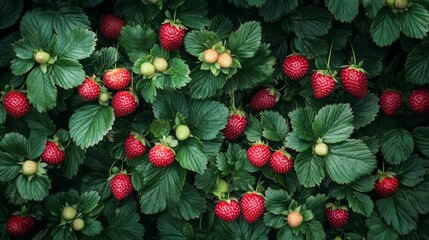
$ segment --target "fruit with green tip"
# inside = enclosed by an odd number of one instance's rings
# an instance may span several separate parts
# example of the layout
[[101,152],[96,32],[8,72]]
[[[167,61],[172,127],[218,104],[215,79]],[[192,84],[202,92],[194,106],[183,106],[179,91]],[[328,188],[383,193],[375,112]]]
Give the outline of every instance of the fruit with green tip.
[[218,179],[217,181],[216,188],[216,192],[226,193],[229,192],[229,187],[228,183],[224,180],[222,179]]
[[329,74],[322,70],[321,70],[314,72],[311,77],[311,85],[313,92],[313,96],[317,99],[323,98],[329,95],[334,91],[335,87],[335,80],[332,75]]
[[244,220],[251,224],[256,222],[257,220],[261,218],[264,213],[265,209],[265,200],[261,193],[254,192],[248,192],[242,195],[240,202],[241,212],[243,216]]
[[387,6],[391,8],[394,7],[395,4],[395,0],[385,0],[386,7]]
[[52,165],[57,165],[61,164],[64,160],[65,156],[65,152],[60,144],[56,142],[52,141],[47,141],[45,148],[41,155],[41,159],[42,161]]
[[232,222],[236,220],[240,215],[240,206],[237,200],[235,199],[228,199],[226,200],[221,200],[216,203],[214,212],[217,217],[222,220],[226,222]]
[[255,94],[252,98],[250,104],[250,108],[255,111],[260,111],[272,109],[276,104],[279,100],[280,95],[276,88],[260,88]]
[[80,231],[84,229],[85,225],[85,224],[84,220],[80,218],[75,218],[77,219],[74,219],[71,225],[73,230],[76,231]]
[[9,234],[14,237],[23,237],[29,234],[33,230],[36,223],[36,221],[33,216],[25,215],[11,215],[7,220],[6,225],[6,229]]
[[388,116],[393,116],[400,108],[402,104],[402,98],[401,93],[395,90],[386,90],[380,95],[380,99],[379,104],[380,104],[380,108],[385,115]]
[[286,77],[287,77],[292,80],[298,80],[304,77],[307,72],[309,69],[310,63],[309,65],[309,60],[304,56],[300,54],[292,54],[284,58],[282,65],[282,69]]
[[100,28],[100,33],[105,37],[112,40],[117,40],[119,37],[122,29],[125,25],[125,21],[118,17],[113,14],[108,14],[104,15],[101,21]]
[[296,211],[292,211],[288,214],[287,218],[287,222],[290,227],[293,228],[299,227],[302,223],[303,222],[303,218],[302,214]]
[[61,215],[64,220],[69,221],[73,220],[76,216],[77,214],[77,210],[74,208],[70,206],[65,207],[62,211],[62,214]]
[[111,104],[114,111],[115,118],[116,117],[123,117],[131,114],[137,109],[138,105],[138,103],[134,94],[130,91],[120,91],[116,93],[115,93],[112,99]]
[[133,190],[132,181],[130,176],[124,173],[119,173],[112,178],[110,182],[110,189],[113,195],[116,200],[122,200],[132,195]]
[[149,77],[153,76],[155,72],[155,68],[154,65],[148,62],[144,62],[140,67],[140,71],[143,76]]
[[399,182],[396,176],[394,176],[388,173],[385,173],[378,177],[374,184],[374,188],[376,192],[380,197],[384,198],[392,196],[395,193],[399,186]]
[[368,87],[368,81],[367,74],[365,70],[355,65],[351,65],[343,68],[340,75],[344,89],[347,92],[351,95],[360,99],[364,98],[366,96]]
[[178,49],[182,47],[185,36],[185,27],[179,24],[173,23],[167,21],[161,25],[159,32],[159,37],[162,48],[166,50],[167,51],[173,51]]
[[247,158],[251,164],[255,166],[256,167],[260,168],[266,165],[270,159],[271,155],[271,151],[267,145],[261,142],[256,142],[251,146],[247,149],[246,154]]
[[100,87],[93,79],[89,77],[85,77],[85,79],[82,84],[78,87],[78,93],[79,95],[83,100],[90,101],[96,100],[99,97],[100,93]]
[[328,203],[326,208],[325,209],[325,214],[328,221],[330,225],[334,228],[340,228],[346,225],[348,221],[349,217],[349,212],[347,208],[348,207],[342,206],[338,207],[331,203]]
[[237,139],[245,130],[247,125],[247,118],[244,112],[240,110],[231,110],[229,119],[223,131],[224,138],[230,141]]
[[146,151],[146,147],[145,142],[142,136],[138,134],[130,134],[126,140],[125,139],[124,148],[125,154],[128,160],[141,157]]
[[314,151],[317,156],[324,156],[328,155],[329,148],[328,145],[322,142],[319,143],[318,142],[314,148]]
[[26,160],[23,164],[21,170],[23,175],[28,176],[32,176],[36,174],[38,167],[38,166],[37,162],[30,160]]
[[105,103],[107,103],[109,99],[109,94],[105,92],[104,92],[100,94],[98,98],[100,102]]
[[153,62],[154,67],[157,72],[163,72],[167,70],[168,68],[168,61],[167,63],[166,59],[162,58],[155,58]]
[[407,8],[409,3],[408,0],[396,0],[395,3],[395,8],[399,10],[403,10]]
[[121,67],[120,68],[110,69],[104,73],[103,77],[103,81],[105,85],[108,89],[115,90],[120,90],[124,89],[129,86],[129,85],[131,81],[131,75],[129,71],[125,68]]
[[221,68],[230,68],[233,64],[233,60],[231,56],[231,55],[226,52],[220,54],[217,60]]
[[408,105],[411,110],[416,113],[422,115],[429,114],[429,90],[423,89],[418,89],[411,91],[411,92],[408,98]]
[[175,157],[174,151],[168,146],[162,144],[158,144],[153,147],[149,152],[149,161],[156,167],[166,167],[171,165],[174,163]]
[[3,98],[3,105],[7,113],[8,114],[14,118],[20,118],[26,115],[30,110],[30,105],[29,101],[24,93],[21,92],[16,90],[11,90],[6,93]]
[[218,61],[219,55],[217,51],[213,49],[206,49],[203,54],[203,58],[204,62],[209,63],[207,64],[212,64]]
[[34,58],[37,63],[41,64],[45,64],[49,61],[50,57],[49,53],[46,52],[42,50],[40,50],[34,54]]
[[183,141],[189,138],[190,134],[190,130],[188,126],[184,125],[179,125],[176,129],[175,135],[178,140]]
[[291,155],[283,149],[279,149],[281,150],[277,150],[271,155],[269,163],[273,171],[278,174],[284,174],[288,172],[293,168],[294,162],[294,161]]

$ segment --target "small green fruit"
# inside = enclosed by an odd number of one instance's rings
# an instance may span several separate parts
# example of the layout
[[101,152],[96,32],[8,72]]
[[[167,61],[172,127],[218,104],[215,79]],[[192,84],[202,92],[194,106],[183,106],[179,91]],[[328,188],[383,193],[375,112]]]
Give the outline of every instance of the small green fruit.
[[329,153],[328,152],[329,149],[327,144],[326,146],[326,144],[322,142],[317,144],[316,145],[314,149],[314,150],[316,154],[316,155],[321,156],[325,156]]
[[68,206],[70,207],[65,207],[62,212],[62,218],[67,221],[73,220],[76,217],[77,213],[76,209],[72,207]]
[[38,52],[34,54],[34,57],[35,61],[39,63],[40,64],[44,64],[48,62],[50,57],[50,55],[46,52],[45,52],[42,50],[38,51]]
[[99,97],[99,101],[103,103],[107,103],[109,99],[109,94],[105,92],[104,92],[100,94]]
[[407,8],[408,6],[408,0],[396,0],[395,3],[395,8],[399,10],[403,10]]
[[158,0],[148,0],[149,3],[154,4],[154,5],[158,3]]
[[395,0],[385,0],[386,7],[387,6],[392,8],[393,6],[394,8]]
[[203,55],[204,61],[205,62],[209,64],[212,64],[218,61],[219,55],[216,50],[210,49],[206,49],[208,50],[205,50]]
[[34,176],[32,175],[36,174],[38,168],[38,164],[34,161],[30,160],[27,160],[23,163],[22,168],[22,174],[26,176]]
[[333,239],[336,240],[341,240],[343,239],[339,236],[337,236]]
[[83,220],[79,218],[77,218],[73,220],[72,224],[71,224],[74,231],[81,231],[85,226],[85,224]]
[[176,138],[181,141],[183,141],[187,139],[190,135],[190,130],[188,126],[184,125],[179,125],[176,130]]
[[147,77],[153,76],[154,72],[155,74],[155,69],[154,65],[148,62],[144,62],[141,66],[140,68],[141,74]]
[[163,71],[167,70],[168,66],[168,62],[163,58],[155,58],[153,65],[154,65],[156,71],[159,72],[165,72]]
[[229,192],[229,186],[227,182],[226,181],[222,179],[218,179],[216,187],[216,192],[220,192],[225,193]]

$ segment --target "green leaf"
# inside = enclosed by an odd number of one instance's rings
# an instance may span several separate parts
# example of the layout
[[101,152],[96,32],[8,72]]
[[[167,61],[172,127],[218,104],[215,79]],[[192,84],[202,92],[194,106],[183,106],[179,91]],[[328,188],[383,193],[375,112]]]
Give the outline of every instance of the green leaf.
[[189,0],[184,2],[184,4],[179,7],[177,11],[177,18],[186,26],[195,29],[202,29],[207,26],[209,25],[209,20],[207,17],[207,2],[202,0]]
[[281,239],[296,240],[304,240],[304,236],[301,234],[294,234],[293,229],[289,227],[284,227],[278,231],[277,234],[277,239]]
[[324,178],[326,174],[324,168],[325,170],[325,164],[324,159],[312,153],[311,149],[306,151],[299,154],[296,159],[294,166],[296,172],[299,180],[305,187],[313,187],[320,184]]
[[414,47],[408,55],[405,65],[406,75],[406,79],[410,82],[419,85],[423,85],[429,83],[429,41],[423,41]]
[[414,142],[411,133],[406,130],[402,129],[392,129],[384,134],[381,143],[381,151],[383,154],[384,158],[388,163],[393,164],[398,164],[408,159],[411,155],[414,149]]
[[14,32],[9,35],[5,37],[0,40],[0,66],[2,67],[6,67],[10,66],[10,62],[15,58],[17,54],[13,51],[12,44],[17,41],[20,37],[20,36],[18,32]]
[[228,147],[227,152],[222,152],[218,154],[216,159],[217,161],[217,166],[220,171],[225,175],[230,174],[234,174],[236,170],[240,169],[244,166],[244,162],[248,161],[246,156],[246,152],[240,145],[236,144],[229,144]]
[[273,0],[267,0],[265,5],[262,6],[259,10],[259,15],[263,17],[265,22],[274,22],[281,19],[284,15],[290,13],[298,7],[298,0],[279,1]]
[[134,62],[146,55],[149,51],[155,44],[157,39],[157,36],[154,30],[149,27],[151,26],[146,25],[143,27],[139,25],[130,26],[132,25],[127,25],[122,28],[120,36],[118,40],[119,44],[124,48],[130,60]]
[[377,14],[380,9],[384,6],[385,1],[381,0],[363,0],[362,3],[365,10],[367,16],[371,18],[374,18]]
[[161,138],[169,135],[171,127],[168,121],[164,119],[155,119],[150,126],[150,130],[152,134],[153,134],[155,138]]
[[185,61],[178,58],[173,58],[169,63],[170,70],[169,68],[168,73],[169,74],[165,74],[165,89],[172,89],[172,90],[181,88],[191,81],[191,79],[189,76],[190,72],[189,67],[185,62]]
[[105,228],[105,233],[110,239],[115,240],[139,240],[143,238],[144,232],[144,228],[140,222],[139,224],[140,217],[137,209],[136,202],[132,200],[127,200],[122,206],[116,207],[115,201],[111,201],[107,202],[103,212],[107,219],[109,226]]
[[88,29],[90,28],[90,22],[87,15],[85,13],[81,8],[74,6],[68,4],[63,2],[54,2],[50,9],[45,9],[45,11],[49,16],[53,16],[53,27],[55,31],[58,35],[65,34],[70,31],[81,28]]
[[315,116],[315,112],[310,108],[301,109],[303,108],[298,108],[288,114],[288,116],[291,120],[291,123],[294,134],[299,138],[309,141],[314,140],[313,134],[312,131],[312,121],[313,123]]
[[367,175],[348,185],[350,186],[350,187],[359,192],[369,192],[373,190],[374,183],[376,179],[376,176],[374,175]]
[[178,211],[179,215],[178,217],[181,217],[187,221],[194,219],[200,216],[207,208],[207,202],[205,198],[201,196],[199,192],[190,184],[186,183],[183,188],[183,190],[179,201],[176,206],[171,207],[170,212],[172,214]]
[[413,135],[416,148],[418,150],[426,157],[429,157],[429,140],[427,136],[429,136],[429,127],[418,127],[413,130]]
[[46,175],[36,175],[29,181],[27,176],[21,175],[20,174],[16,180],[16,186],[21,197],[26,200],[32,200],[39,201],[43,200],[46,196],[48,196],[50,188],[51,188],[51,183],[49,177]]
[[281,141],[286,138],[288,131],[287,121],[277,112],[271,111],[264,111],[261,115],[261,124],[263,127],[263,131],[262,133],[265,138],[270,140],[273,141]]
[[101,173],[91,172],[83,177],[82,179],[81,190],[82,192],[89,191],[94,191],[98,192],[103,200],[107,199],[111,195],[111,191],[109,186],[109,182],[107,180],[109,176],[105,173]]
[[409,187],[414,187],[424,181],[424,176],[426,172],[426,168],[428,165],[427,160],[421,158],[417,155],[412,155],[410,158],[398,165],[390,167],[388,171],[392,171],[396,173],[401,184]]
[[233,29],[233,25],[231,21],[227,18],[220,15],[217,15],[211,19],[210,24],[207,29],[209,31],[211,31],[217,33],[218,36],[223,39],[228,37],[231,33]]
[[358,129],[367,125],[374,121],[380,108],[378,104],[379,100],[377,96],[372,93],[368,93],[364,99],[360,99],[354,98],[351,103],[350,103],[353,110],[353,116],[354,114],[353,123],[356,129]]
[[153,111],[156,118],[163,119],[169,119],[173,120],[176,116],[177,112],[181,113],[185,118],[189,115],[189,111],[187,101],[184,95],[176,93],[161,92],[157,97],[153,104]]
[[389,9],[384,8],[380,11],[374,19],[371,25],[370,32],[373,39],[375,43],[379,46],[387,46],[393,43],[397,39],[399,38],[400,34],[399,24],[399,20],[398,16]]
[[264,215],[263,219],[265,224],[266,225],[275,229],[279,229],[285,226],[287,223],[285,220],[283,215],[277,215],[270,212],[265,212]]
[[45,13],[40,10],[33,10],[26,13],[22,19],[20,25],[20,32],[23,38],[30,42],[34,46],[38,48],[43,48],[47,47],[53,36],[53,31],[51,19],[51,16]]
[[284,143],[285,146],[289,148],[293,149],[298,152],[303,152],[308,149],[313,145],[314,145],[314,142],[310,141],[307,141],[302,139],[297,136],[296,132],[290,132],[287,137]]
[[321,221],[324,219],[325,219],[325,207],[327,200],[328,202],[329,197],[322,194],[318,194],[315,196],[309,196],[305,201],[305,205],[307,209],[307,210],[311,210],[316,220]]
[[186,141],[180,142],[178,150],[176,152],[176,159],[180,164],[184,168],[198,173],[202,175],[207,168],[208,159],[203,150],[202,143],[198,139],[194,138],[188,138]]
[[55,107],[57,98],[57,90],[51,78],[46,73],[45,75],[39,66],[31,71],[27,78],[27,88],[28,92],[27,96],[31,104],[35,106],[36,109],[40,112],[45,112]]
[[3,152],[0,151],[0,181],[9,181],[15,178],[19,173],[21,169],[21,166],[17,164],[17,161],[14,156],[10,155],[9,153]]
[[56,54],[58,58],[67,58],[77,60],[83,59],[88,57],[94,52],[95,48],[95,44],[96,38],[95,33],[86,29],[74,29],[66,34],[61,34],[57,36],[55,44],[53,51]]
[[101,222],[92,218],[87,218],[83,220],[85,221],[85,226],[84,229],[82,231],[82,233],[86,235],[86,236],[93,237],[100,234],[103,230],[103,227]]
[[207,193],[212,191],[216,185],[218,177],[218,172],[214,169],[209,167],[202,175],[196,175],[195,178],[195,185],[197,188],[198,189],[202,190]]
[[143,186],[144,178],[144,171],[147,166],[149,163],[147,156],[143,156],[143,157],[128,162],[129,167],[132,171],[132,183],[135,190],[140,191]]
[[341,184],[346,183],[350,183],[358,179],[363,176],[372,172],[376,167],[376,160],[374,155],[372,155],[367,146],[360,140],[350,140],[344,142],[337,145],[330,146],[329,153],[324,159],[326,163],[326,169],[329,176],[336,182]]
[[191,224],[180,219],[175,219],[171,217],[166,214],[159,216],[157,223],[157,229],[158,227],[160,233],[159,234],[160,239],[183,240],[193,239],[192,238],[193,228]]
[[386,222],[389,225],[396,231],[400,234],[404,235],[409,233],[417,228],[417,221],[418,213],[410,202],[403,198],[395,197],[391,197],[378,200],[376,204],[379,212],[381,216]]
[[299,37],[305,38],[306,37],[314,37],[321,36],[327,34],[329,29],[331,28],[331,24],[332,18],[328,11],[319,7],[313,6],[307,6],[300,12],[295,14],[296,16],[293,21],[293,26],[295,34]]
[[28,126],[32,133],[33,134],[43,136],[50,136],[54,135],[56,130],[56,126],[55,126],[47,113],[41,113],[37,111],[31,110],[29,110],[31,111],[27,114],[26,119]]
[[353,119],[353,114],[349,104],[335,104],[326,106],[319,110],[319,111],[315,117],[312,126],[313,134],[316,139],[322,138],[324,143],[336,143],[348,139],[352,133],[354,128],[352,123]]
[[100,50],[96,51],[88,58],[82,61],[83,64],[85,69],[85,72],[90,76],[93,74],[98,75],[96,76],[101,75],[108,69],[113,65],[114,65],[117,60],[118,53],[116,49],[112,47],[107,47],[109,48],[101,48]]
[[138,1],[134,0],[133,1],[127,0],[117,0],[114,5],[115,13],[119,14],[119,16],[122,16],[129,21],[137,23],[149,22],[159,15],[159,11],[158,6],[153,4],[147,4],[142,1]]
[[69,89],[74,88],[82,84],[85,78],[85,73],[80,63],[74,60],[68,59],[60,59],[53,64],[51,69],[48,74],[52,82],[65,89]]
[[196,57],[198,57],[200,53],[204,52],[205,50],[210,48],[215,44],[221,41],[221,40],[218,35],[214,32],[204,30],[196,31],[194,30],[193,32],[187,33],[184,42],[185,48],[188,53]]
[[371,199],[368,195],[350,190],[346,190],[346,197],[349,204],[349,205],[354,212],[359,213],[367,217],[369,217],[372,213],[374,209],[374,204]]
[[[30,59],[34,61],[34,52],[38,50],[37,47],[32,44],[29,40],[25,39],[17,39],[13,42],[11,42],[11,45],[7,46],[5,46],[9,48],[12,47],[12,50],[16,53],[12,56],[11,60],[16,57],[24,59]],[[19,38],[19,34],[18,33],[17,38]]]
[[359,9],[359,0],[326,0],[327,7],[330,12],[332,13],[335,18],[336,19],[342,22],[350,22],[357,16]]
[[90,105],[86,105],[75,111],[75,113],[71,116],[69,124],[70,130],[70,134],[71,138],[75,141],[76,145],[83,149],[94,145],[101,141],[111,128],[115,119],[113,112],[113,108],[109,106]]
[[11,26],[16,22],[20,15],[22,11],[24,5],[24,1],[22,0],[14,1],[16,0],[5,0],[0,2],[0,29],[4,29]]
[[250,58],[254,56],[258,48],[261,43],[262,34],[262,30],[259,22],[247,22],[241,25],[237,31],[232,33],[229,39],[228,43],[228,47],[231,51],[231,53],[239,58]]
[[13,74],[16,75],[22,75],[26,73],[32,69],[34,65],[34,60],[32,59],[27,59],[15,58],[11,63],[11,69]]
[[268,212],[278,215],[282,214],[283,211],[288,210],[288,207],[290,203],[291,199],[290,195],[284,190],[280,189],[274,189],[270,187],[265,191],[265,206]]
[[429,14],[425,7],[417,3],[414,3],[409,6],[406,11],[405,11],[400,15],[399,22],[400,31],[405,35],[412,38],[416,38],[420,39],[424,38],[427,34],[428,29],[427,28],[429,20]]
[[140,200],[140,204],[142,211],[146,214],[154,214],[162,211],[166,208],[167,204],[176,203],[180,200],[181,192],[185,182],[185,177],[186,171],[182,168],[175,164],[169,167],[163,168],[159,168],[155,167],[150,163],[146,168],[144,174],[144,184],[142,190],[142,195]]
[[217,219],[214,225],[214,229],[217,233],[216,239],[221,240],[233,240],[231,239],[238,240],[242,239],[251,240],[268,240],[268,236],[269,228],[264,225],[262,221],[258,221],[253,224],[248,224],[244,219],[240,217],[237,221],[231,222],[225,222]]
[[217,76],[213,75],[210,71],[204,71],[199,69],[199,67],[197,67],[192,70],[190,78],[191,77],[192,81],[190,83],[190,89],[191,97],[195,99],[203,99],[214,96],[217,92],[220,89],[224,86],[227,80],[227,76],[224,74],[220,74]]
[[42,154],[43,150],[44,151],[47,140],[47,137],[34,134],[31,134],[28,138],[26,144],[26,151],[28,159],[35,159]]
[[18,133],[12,132],[5,134],[0,141],[0,150],[2,150],[18,158],[21,158],[27,155],[27,139],[22,135]]
[[361,34],[354,38],[352,42],[356,55],[357,62],[363,61],[363,67],[367,72],[370,78],[371,77],[378,75],[384,70],[384,60],[389,48],[381,48],[375,45],[372,39],[369,35]]
[[369,229],[368,236],[368,240],[397,240],[398,238],[398,234],[393,230],[391,226],[387,225],[380,217],[376,211],[374,211],[372,215],[366,220],[366,224]]
[[250,115],[247,120],[249,120],[248,121],[245,132],[246,137],[249,142],[255,142],[261,139],[262,137],[262,133],[263,129],[262,128],[261,123],[257,118],[252,115]]
[[79,167],[81,165],[84,163],[85,152],[81,149],[77,147],[74,141],[70,141],[66,149],[64,162],[62,163],[61,170],[63,176],[70,179],[78,173]]
[[202,140],[211,140],[215,138],[218,134],[225,126],[229,117],[229,111],[227,107],[219,102],[212,101],[206,100],[195,100],[189,102],[189,115],[187,119],[187,124],[191,131],[192,135]]
[[89,213],[96,208],[100,199],[100,197],[98,193],[94,191],[89,191],[91,192],[84,192],[80,197],[79,202],[77,208],[78,212],[83,213]]
[[318,221],[313,219],[307,222],[306,223],[307,228],[306,235],[306,239],[326,239],[326,234],[324,230],[323,225]]
[[296,49],[304,55],[309,58],[314,58],[319,56],[323,56],[327,54],[328,54],[329,45],[327,41],[327,40],[317,37],[295,37],[292,41],[291,46],[292,44],[292,48]]
[[141,89],[141,94],[145,101],[149,102],[150,103],[154,102],[157,96],[157,90],[155,84],[151,81],[140,80],[137,84],[137,89]]
[[429,197],[429,193],[427,190],[429,186],[429,181],[426,181],[413,188],[401,189],[398,190],[396,195],[409,201],[419,214],[425,214],[429,212],[429,203],[427,200]]

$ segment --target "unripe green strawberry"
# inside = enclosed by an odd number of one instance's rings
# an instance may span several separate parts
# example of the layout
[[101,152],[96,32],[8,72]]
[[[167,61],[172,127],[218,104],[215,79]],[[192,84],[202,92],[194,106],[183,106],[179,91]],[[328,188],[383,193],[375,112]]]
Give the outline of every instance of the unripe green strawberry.
[[87,101],[91,101],[95,100],[99,97],[100,91],[100,87],[93,79],[89,77],[85,77],[85,79],[82,84],[78,87],[78,92],[81,98]]
[[224,138],[230,141],[237,139],[245,130],[247,125],[247,118],[244,112],[243,112],[239,110],[232,110],[230,114],[230,117],[223,131]]
[[179,24],[177,24],[169,22],[166,22],[161,25],[159,32],[159,37],[162,48],[166,50],[167,51],[173,51],[178,49],[182,47],[185,35],[185,27]]
[[105,92],[104,92],[100,94],[98,98],[100,102],[105,103],[107,103],[109,99],[109,94]]
[[260,219],[264,212],[265,211],[264,198],[260,193],[253,192],[249,192],[244,194],[241,198],[240,202],[241,210],[244,220],[251,224],[255,222],[259,219]]
[[209,63],[207,64],[212,64],[216,62],[217,62],[219,55],[216,50],[211,49],[207,49],[206,51],[205,49],[203,56],[204,62]]
[[130,134],[126,140],[124,144],[124,148],[126,157],[130,160],[132,159],[141,157],[145,152],[146,151],[146,147],[145,142],[142,136],[138,134]]
[[120,90],[124,89],[129,86],[129,85],[131,81],[131,75],[127,69],[123,68],[114,68],[116,69],[111,69],[105,72],[103,76],[103,81],[105,85],[108,89],[115,90]]
[[116,175],[111,179],[110,186],[111,191],[115,199],[120,200],[122,200],[128,197],[132,194],[133,190],[132,181],[130,176],[124,173],[121,173]]
[[49,60],[50,56],[49,53],[46,52],[42,50],[40,50],[34,54],[34,58],[37,63],[42,64],[46,64]]
[[331,203],[328,203],[326,208],[325,209],[325,214],[328,221],[330,225],[334,228],[340,228],[346,225],[348,221],[349,217],[349,213],[347,207],[343,206],[338,207]]
[[217,60],[221,68],[229,68],[231,67],[233,63],[233,59],[232,59],[231,55],[225,52],[221,54],[220,54]]
[[311,77],[311,85],[313,90],[313,94],[316,99],[324,98],[325,97],[329,95],[334,91],[335,87],[335,82],[334,77],[330,75],[325,73],[324,72],[319,70],[319,71],[314,72]]
[[128,91],[118,91],[113,97],[111,103],[113,110],[114,108],[114,113],[116,117],[123,117],[129,115],[134,112],[137,108],[138,104],[136,100],[136,98],[132,92]]
[[28,113],[30,109],[30,105],[28,100],[25,94],[19,91],[13,90],[11,90],[4,95],[3,100],[3,105],[7,113],[14,118],[19,118],[24,116]]
[[80,231],[84,229],[85,225],[85,224],[84,220],[80,218],[75,218],[77,219],[74,219],[71,225],[73,230],[76,231]]
[[319,143],[318,142],[314,148],[314,151],[316,155],[321,156],[326,156],[328,153],[329,149],[328,145],[322,142]]
[[216,192],[226,193],[229,192],[229,187],[228,183],[224,180],[222,179],[218,179],[216,186]]
[[166,59],[162,58],[155,58],[153,62],[154,67],[157,72],[163,72],[167,70],[168,66],[168,61],[167,63]]
[[226,200],[222,200],[216,203],[215,208],[215,215],[220,219],[226,222],[232,222],[236,220],[240,215],[240,207],[238,201],[235,199],[228,199]]
[[249,148],[246,152],[247,158],[248,159],[250,163],[256,167],[260,168],[267,164],[271,156],[271,153],[269,147],[265,144],[261,142],[257,142],[250,147]]
[[179,125],[176,130],[175,134],[177,139],[181,141],[187,140],[190,135],[190,130],[188,126],[184,125]]
[[341,236],[337,236],[333,239],[336,240],[342,240]]
[[302,55],[298,54],[291,54],[284,59],[282,64],[282,68],[285,75],[286,76],[290,79],[294,80],[298,80],[304,77],[308,70],[310,65],[308,59]]
[[403,10],[407,8],[408,6],[408,0],[396,0],[395,3],[395,8],[399,10]]
[[112,40],[117,40],[119,37],[122,29],[125,25],[125,21],[116,16],[112,14],[108,14],[104,15],[101,21],[100,28],[100,33],[105,37]]
[[153,76],[155,72],[155,68],[154,65],[148,62],[144,62],[140,67],[140,71],[143,76],[149,77]]
[[149,3],[154,4],[154,5],[158,3],[158,0],[148,0]]
[[169,147],[162,144],[158,144],[153,147],[149,152],[149,160],[154,166],[159,167],[165,167],[169,166],[174,163],[175,157],[174,151]]
[[291,155],[282,149],[281,150],[277,150],[271,155],[270,160],[270,165],[273,171],[279,174],[284,174],[290,171],[293,167],[294,161]]
[[41,160],[49,164],[53,165],[57,165],[61,164],[64,160],[65,156],[65,152],[59,144],[59,143],[51,141],[47,141],[45,148],[41,155]]
[[70,206],[67,206],[69,207],[65,207],[62,211],[62,214],[61,215],[64,220],[69,221],[73,220],[75,218],[77,214],[77,210],[74,208]]
[[386,7],[387,6],[391,8],[394,7],[395,1],[396,0],[385,0]]
[[294,211],[292,211],[288,214],[287,219],[288,224],[291,228],[295,228],[300,226],[303,221],[303,217],[301,213]]
[[21,170],[23,175],[28,176],[32,176],[36,174],[38,167],[38,166],[37,162],[30,160],[26,160],[23,164]]
[[7,231],[11,236],[16,237],[23,237],[29,234],[34,228],[36,222],[34,218],[32,216],[18,215],[10,215],[6,223],[6,227]]

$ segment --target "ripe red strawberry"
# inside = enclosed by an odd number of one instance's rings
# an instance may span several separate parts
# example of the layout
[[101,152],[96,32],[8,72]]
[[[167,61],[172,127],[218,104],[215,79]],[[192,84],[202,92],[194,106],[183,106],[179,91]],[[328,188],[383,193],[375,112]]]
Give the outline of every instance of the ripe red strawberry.
[[386,174],[381,175],[375,182],[374,186],[375,190],[379,196],[383,198],[391,196],[395,193],[399,186],[399,182],[396,176],[390,175],[392,174],[388,174],[384,173]]
[[256,167],[260,168],[267,164],[271,156],[271,153],[269,147],[265,144],[261,142],[257,142],[250,147],[249,148],[246,153],[249,161],[252,164]]
[[349,66],[347,66],[342,69],[341,74],[342,83],[345,90],[347,92],[351,95],[356,97],[360,99],[364,98],[366,96],[368,87],[368,82],[367,75],[364,69],[361,68],[353,65]]
[[160,41],[161,45],[165,50],[170,51],[176,50],[182,47],[185,35],[185,29],[182,25],[169,22],[166,22],[161,25],[159,32]]
[[278,101],[280,95],[278,91],[274,88],[260,88],[252,98],[250,104],[250,108],[255,111],[259,111],[272,109]]
[[429,90],[423,89],[416,89],[418,90],[413,90],[410,94],[408,98],[408,105],[411,110],[416,113],[424,115],[429,113]]
[[115,93],[112,99],[111,104],[114,110],[114,113],[116,117],[121,117],[126,116],[134,112],[137,108],[138,104],[136,100],[136,98],[132,92],[128,91],[120,91],[116,93]]
[[309,68],[309,60],[305,57],[303,55],[297,54],[291,54],[285,58],[282,64],[282,68],[285,75],[289,78],[293,80],[298,80],[305,76]]
[[276,150],[271,156],[270,161],[270,165],[274,172],[281,174],[287,173],[289,171],[293,168],[294,161],[291,155],[281,148],[280,150]]
[[14,237],[22,237],[28,234],[32,231],[34,227],[36,222],[34,218],[32,216],[16,215],[10,215],[8,219],[6,224],[6,228],[9,234]]
[[120,200],[122,200],[128,197],[132,194],[133,190],[132,182],[130,176],[124,173],[119,173],[112,178],[110,184],[110,188],[113,195],[115,199]]
[[119,38],[122,27],[125,26],[125,21],[116,16],[112,14],[107,14],[105,15],[104,15],[101,21],[100,27],[100,31],[103,36],[107,38],[112,40],[116,40]]
[[115,90],[121,90],[129,86],[129,85],[131,81],[131,76],[128,70],[124,68],[114,68],[116,69],[111,69],[105,72],[103,76],[103,81],[105,85],[108,89]]
[[332,75],[330,75],[321,70],[314,72],[311,77],[311,84],[313,91],[314,97],[318,99],[323,98],[329,95],[334,91],[335,87],[335,81]]
[[220,219],[226,222],[232,222],[236,220],[240,215],[240,207],[238,201],[235,199],[229,199],[227,200],[222,200],[217,202],[215,206],[215,215]]
[[21,92],[15,90],[11,90],[4,95],[3,101],[3,105],[7,113],[14,118],[19,118],[25,115],[29,112],[30,108],[30,105],[28,100],[25,94]]
[[349,217],[349,213],[347,207],[344,206],[338,207],[331,203],[328,203],[325,209],[325,211],[326,217],[330,225],[334,228],[340,228],[346,225],[348,221]]
[[86,77],[82,84],[78,87],[78,92],[81,98],[88,101],[92,101],[98,99],[98,97],[100,93],[100,87],[92,78],[88,77]]
[[149,152],[149,160],[154,166],[159,167],[165,167],[169,166],[173,164],[175,159],[175,154],[173,150],[169,147],[162,144],[158,144],[151,148]]
[[386,116],[392,116],[398,111],[402,104],[402,98],[401,94],[397,91],[393,90],[385,90],[380,96],[380,107],[383,112]]
[[146,149],[145,143],[143,138],[141,135],[137,134],[130,134],[128,138],[126,140],[124,146],[126,156],[129,160],[140,157],[145,153]]
[[249,223],[253,223],[257,221],[263,214],[265,210],[264,199],[264,198],[260,193],[252,192],[248,192],[243,195],[240,201],[241,210],[244,220],[248,222]]
[[41,160],[49,164],[53,165],[57,165],[61,164],[64,160],[65,156],[65,153],[61,146],[60,147],[58,143],[51,141],[47,141],[45,148],[41,155]]
[[240,110],[232,110],[230,114],[230,117],[223,131],[224,138],[230,141],[234,140],[237,138],[244,132],[247,125],[247,118],[244,112]]

